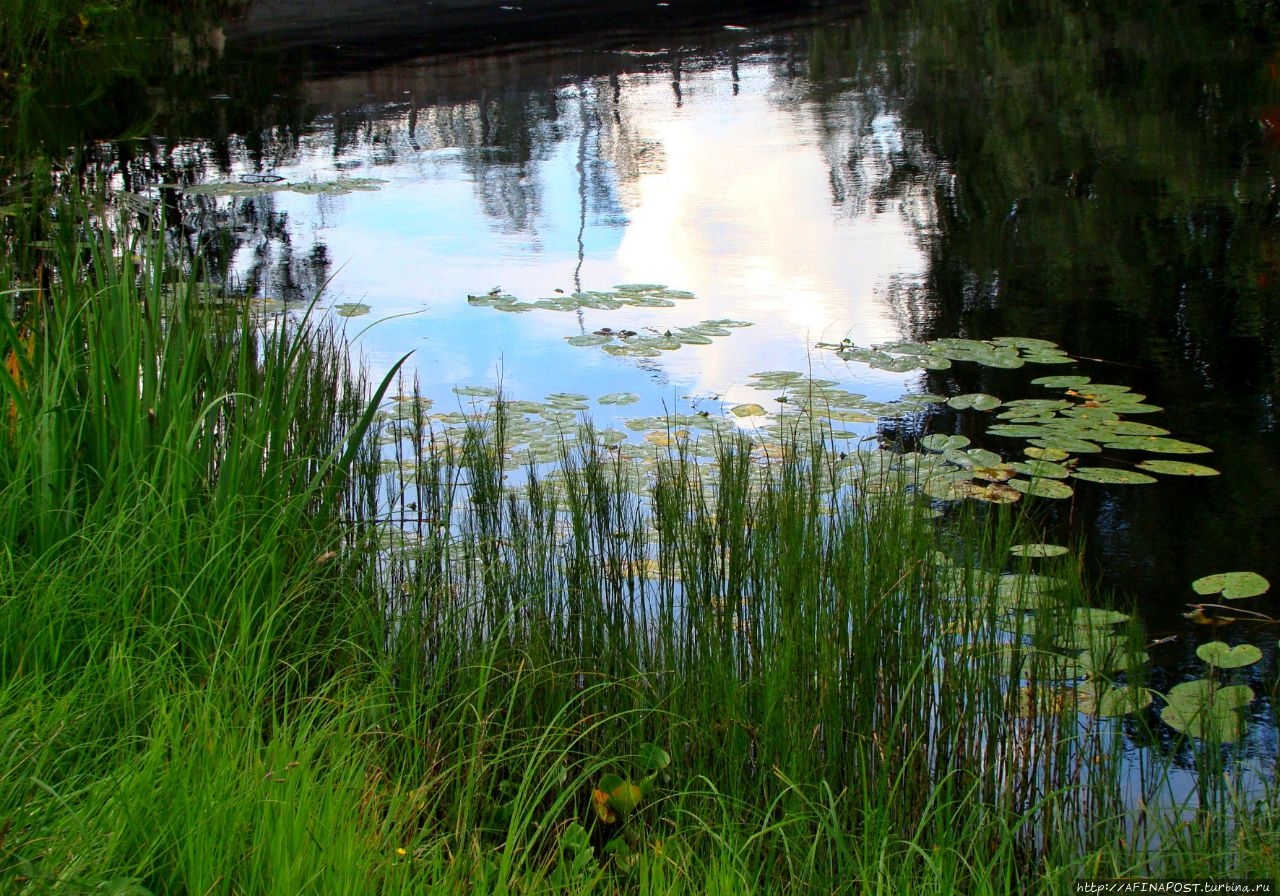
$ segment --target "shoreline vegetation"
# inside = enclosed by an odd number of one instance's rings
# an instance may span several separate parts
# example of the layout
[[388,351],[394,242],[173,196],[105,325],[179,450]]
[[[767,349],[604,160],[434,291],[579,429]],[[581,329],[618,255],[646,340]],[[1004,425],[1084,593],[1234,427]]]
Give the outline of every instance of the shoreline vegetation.
[[[49,203],[53,173],[7,149],[6,244],[0,359],[0,891],[24,894],[822,893],[1069,893],[1080,878],[1280,879],[1280,822],[1274,765],[1243,755],[1232,725],[1163,725],[1164,682],[1151,679],[1144,633],[1087,581],[1077,553],[1041,549],[1036,500],[996,507],[925,499],[906,470],[840,454],[802,429],[763,445],[720,434],[706,457],[675,434],[653,463],[612,452],[584,422],[557,462],[510,473],[502,402],[446,439],[411,383],[371,382],[339,332],[321,319],[208,301],[198,270],[150,231],[79,203]],[[17,146],[72,144],[42,120],[41,92],[58,83],[80,103],[88,96],[58,47],[142,22],[140,4],[9,0],[0,7],[0,97]],[[1207,694],[1239,694],[1241,672],[1225,649],[1210,663]],[[1247,722],[1275,730],[1276,682],[1262,717]]]
[[495,893],[1068,892],[1080,877],[1276,878],[1275,779],[1238,776],[1234,752],[1210,731],[1164,743],[1146,706],[1142,634],[1124,614],[1097,607],[1072,554],[1037,549],[1035,505],[951,505],[941,518],[904,472],[833,452],[801,431],[772,445],[719,435],[712,458],[697,457],[679,437],[649,465],[605,447],[585,424],[556,464],[507,473],[502,404],[444,443],[415,388],[368,382],[337,331],[313,316],[276,316],[204,302],[196,273],[147,233],[69,205],[58,207],[39,287],[11,268],[4,325],[0,641],[0,742],[0,881],[14,893]]

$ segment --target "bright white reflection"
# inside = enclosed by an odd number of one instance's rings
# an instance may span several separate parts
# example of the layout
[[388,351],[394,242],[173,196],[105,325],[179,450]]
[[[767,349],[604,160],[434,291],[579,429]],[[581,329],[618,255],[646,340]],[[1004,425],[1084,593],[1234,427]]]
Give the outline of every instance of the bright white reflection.
[[[641,393],[645,401],[626,410],[652,414],[681,396],[760,401],[743,386],[753,372],[775,369],[811,371],[887,401],[912,388],[912,378],[850,367],[812,344],[849,337],[862,345],[900,337],[885,297],[890,283],[919,280],[926,269],[917,228],[896,202],[842,206],[832,199],[833,164],[846,164],[854,121],[835,123],[849,134],[832,138],[831,106],[820,123],[818,110],[801,100],[778,101],[776,79],[765,63],[739,62],[736,91],[727,66],[683,77],[678,104],[669,74],[622,77],[616,96],[604,82],[561,90],[556,130],[525,163],[490,161],[455,134],[470,112],[426,109],[414,115],[412,135],[406,114],[383,123],[378,145],[343,154],[341,175],[382,178],[381,190],[328,197],[275,193],[275,209],[286,213],[294,246],[323,242],[336,271],[328,293],[333,302],[362,301],[373,313],[350,323],[353,334],[381,316],[406,315],[365,330],[359,345],[377,369],[410,349],[426,392],[447,398],[452,385],[501,383],[509,396],[536,399],[556,391]],[[467,295],[497,287],[526,301],[580,289],[605,290],[624,282],[662,283],[698,296],[671,308],[513,314],[467,304]],[[564,338],[605,328],[660,331],[723,317],[754,323],[708,345],[687,346],[651,359],[613,357],[594,347],[571,347]],[[277,172],[291,180],[336,178],[332,133],[316,133],[305,142],[296,165]],[[881,115],[876,128],[892,140],[893,121]]]

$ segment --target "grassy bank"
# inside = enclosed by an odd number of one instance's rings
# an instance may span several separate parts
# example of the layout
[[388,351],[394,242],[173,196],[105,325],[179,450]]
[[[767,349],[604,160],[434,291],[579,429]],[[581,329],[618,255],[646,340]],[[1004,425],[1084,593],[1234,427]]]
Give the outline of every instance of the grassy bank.
[[0,888],[17,893],[483,893],[1066,892],[1077,876],[1277,876],[1275,797],[1239,814],[1217,747],[1181,742],[1204,759],[1199,805],[1162,802],[1177,754],[1132,750],[1152,729],[1145,714],[1086,715],[1064,684],[1081,678],[1081,644],[1113,660],[1093,663],[1093,681],[1140,686],[1139,633],[1083,612],[1090,596],[1072,557],[1014,558],[1010,546],[1035,538],[1033,511],[952,509],[942,520],[879,455],[838,456],[805,438],[770,447],[725,437],[707,462],[676,445],[649,462],[628,458],[584,432],[555,467],[507,471],[500,411],[447,441],[411,390],[390,402],[348,357],[341,336],[317,321],[208,307],[183,266],[147,238],[62,210],[52,277],[36,291],[14,270],[4,331],[0,452],[0,744]]

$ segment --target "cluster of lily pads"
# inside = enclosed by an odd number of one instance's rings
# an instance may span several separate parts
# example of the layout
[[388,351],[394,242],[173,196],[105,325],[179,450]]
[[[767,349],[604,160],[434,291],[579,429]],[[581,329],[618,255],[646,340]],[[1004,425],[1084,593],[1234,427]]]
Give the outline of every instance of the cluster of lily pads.
[[290,181],[279,175],[267,174],[247,174],[234,181],[191,184],[161,183],[160,188],[178,190],[187,195],[239,198],[250,198],[277,192],[291,192],[310,195],[343,195],[358,191],[365,192],[378,190],[387,181],[375,178],[340,178],[333,180]]
[[[1212,467],[1179,459],[1153,458],[1122,466],[1085,464],[1076,456],[1138,451],[1168,455],[1208,454],[1210,448],[1171,437],[1167,429],[1125,417],[1155,413],[1162,410],[1125,386],[1093,383],[1087,376],[1063,375],[1034,378],[1032,384],[1061,391],[1061,397],[1004,400],[988,393],[971,393],[936,399],[954,409],[993,413],[997,421],[985,429],[988,435],[1026,440],[1025,459],[1007,463],[997,452],[969,447],[970,439],[959,435],[933,434],[922,440],[921,447],[933,457],[906,457],[920,475],[920,488],[939,500],[975,499],[995,503],[1011,503],[1026,495],[1065,499],[1074,493],[1066,479],[1113,484],[1147,484],[1157,481],[1152,475],[1209,476],[1218,474]],[[1004,337],[991,340],[944,339],[929,343],[898,343],[866,349],[848,343],[820,344],[846,358],[888,370],[944,369],[961,360],[999,368],[1014,368],[1029,364],[1063,364],[1073,359],[1047,340]]]
[[818,343],[817,348],[833,350],[844,360],[866,363],[873,368],[902,373],[918,370],[948,370],[954,362],[970,362],[993,368],[1016,369],[1028,363],[1051,364],[1071,364],[1075,360],[1054,343],[1046,340],[1022,337],[998,337],[991,340],[979,340],[959,338],[944,338],[925,343],[900,341],[872,347],[859,347],[847,339],[837,343]]
[[468,296],[468,303],[474,306],[489,307],[495,310],[520,313],[538,310],[573,312],[585,309],[612,311],[630,306],[650,308],[673,307],[680,301],[692,300],[696,296],[689,291],[671,289],[661,284],[634,283],[617,285],[610,291],[585,291],[568,293],[558,290],[554,296],[525,301],[496,287],[483,294]]
[[[1206,675],[1174,686],[1165,694],[1126,681],[1150,661],[1147,652],[1134,649],[1117,628],[1131,619],[1127,613],[1105,608],[1062,608],[1057,597],[1065,581],[1053,575],[1032,571],[1032,563],[1069,554],[1063,545],[1023,544],[1010,549],[1021,565],[1016,571],[999,573],[959,566],[942,556],[937,563],[938,586],[943,593],[981,596],[976,606],[981,616],[994,605],[1006,651],[1021,650],[1027,672],[1011,700],[1012,710],[1023,717],[1063,709],[1069,704],[1083,715],[1114,718],[1143,712],[1160,699],[1160,720],[1182,734],[1220,744],[1236,743],[1245,735],[1242,710],[1255,700],[1255,693],[1237,672],[1262,660],[1262,649],[1248,641],[1232,645],[1217,639],[1200,644],[1195,653],[1206,664]],[[1198,595],[1219,594],[1233,600],[1265,593],[1270,587],[1266,579],[1254,572],[1230,572],[1201,577],[1191,584]],[[980,621],[958,618],[952,622],[953,630],[966,636],[970,650],[992,645],[991,639],[979,637]],[[956,606],[973,610],[974,603],[963,599]],[[1215,605],[1193,604],[1198,610]]]
[[[619,285],[608,291],[584,291],[569,293],[557,290],[556,295],[525,302],[497,287],[484,294],[467,296],[470,305],[520,313],[538,310],[576,312],[584,309],[612,311],[628,307],[656,308],[673,307],[679,302],[695,299],[693,293],[659,284],[634,283]],[[695,325],[666,329],[646,328],[641,332],[623,327],[603,326],[591,332],[565,337],[568,343],[575,346],[598,346],[608,354],[626,357],[656,357],[688,345],[709,345],[715,338],[730,335],[731,329],[750,326],[751,322],[731,319],[704,320]]]
[[591,332],[565,338],[568,343],[575,346],[600,346],[605,353],[617,356],[640,357],[656,357],[667,351],[675,350],[687,345],[710,345],[715,337],[729,336],[731,328],[750,326],[749,322],[725,319],[703,321],[697,324],[660,331],[649,327],[644,332],[604,327]]

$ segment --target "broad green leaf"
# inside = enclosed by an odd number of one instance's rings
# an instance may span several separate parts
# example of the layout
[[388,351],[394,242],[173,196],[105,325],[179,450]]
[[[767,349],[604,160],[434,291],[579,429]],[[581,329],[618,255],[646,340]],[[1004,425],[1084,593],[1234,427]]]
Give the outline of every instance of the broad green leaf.
[[1115,687],[1100,682],[1096,683],[1091,681],[1080,684],[1077,688],[1078,707],[1081,712],[1102,717],[1116,717],[1142,711],[1152,703],[1153,698],[1148,690],[1131,686]]
[[633,404],[640,400],[640,396],[635,393],[627,392],[615,392],[600,396],[597,400],[598,403],[606,405],[616,405],[620,406]]
[[1060,464],[1044,460],[1033,460],[1028,462],[1015,462],[1009,465],[1017,471],[1029,477],[1034,478],[1064,479],[1072,472],[1066,467]]
[[970,444],[970,440],[967,436],[936,433],[924,437],[921,441],[921,446],[930,451],[941,452],[956,449],[964,449]]
[[1254,699],[1254,692],[1246,685],[1221,686],[1208,679],[1198,679],[1176,685],[1166,697],[1168,704],[1161,710],[1161,718],[1174,729],[1194,737],[1225,743],[1237,742],[1243,735],[1243,721],[1239,711]]
[[731,408],[731,413],[735,416],[740,418],[744,417],[759,416],[767,414],[766,409],[761,405],[757,403],[749,403],[740,405]]
[[1024,449],[1024,453],[1031,458],[1051,462],[1059,462],[1067,460],[1071,455],[1067,452],[1059,449],[1047,448],[1042,448],[1033,446]]
[[1211,453],[1212,449],[1205,446],[1176,439],[1156,436],[1121,436],[1107,439],[1103,442],[1106,448],[1116,450],[1141,450],[1155,453],[1174,454],[1188,454]]
[[1014,556],[1025,557],[1044,558],[1061,556],[1068,553],[1068,549],[1064,546],[1041,543],[1016,544],[1009,549]]
[[971,409],[982,411],[988,411],[1000,406],[1002,402],[998,397],[984,393],[968,393],[949,398],[946,403],[951,407],[958,410]]
[[1203,477],[1219,475],[1219,471],[1211,467],[1184,461],[1157,459],[1146,459],[1137,464],[1138,468],[1146,471],[1168,475]]
[[1059,376],[1047,376],[1036,378],[1030,381],[1034,384],[1050,388],[1078,389],[1091,382],[1090,377],[1079,375],[1063,375]]
[[1073,490],[1065,484],[1057,480],[1041,478],[1030,480],[1015,479],[1008,482],[1009,486],[1025,494],[1034,496],[1058,499],[1062,499],[1070,497],[1074,494]]
[[655,772],[670,766],[671,760],[669,753],[655,744],[646,742],[641,748],[638,761],[641,768],[648,772]]
[[1220,594],[1227,599],[1237,599],[1250,597],[1262,594],[1269,590],[1269,581],[1255,572],[1244,571],[1214,574],[1200,578],[1191,583],[1193,590],[1202,595]]
[[1232,647],[1221,641],[1212,641],[1201,645],[1196,649],[1197,656],[1211,665],[1224,669],[1240,668],[1260,661],[1262,657],[1262,652],[1257,646],[1250,644],[1240,644]]
[[1100,447],[1094,442],[1082,439],[1050,435],[1043,435],[1038,438],[1029,439],[1030,444],[1042,448],[1059,450],[1073,454],[1096,453],[1100,452]]
[[1156,482],[1155,478],[1138,472],[1116,468],[1094,467],[1081,467],[1070,473],[1073,478],[1105,484],[1148,484]]

